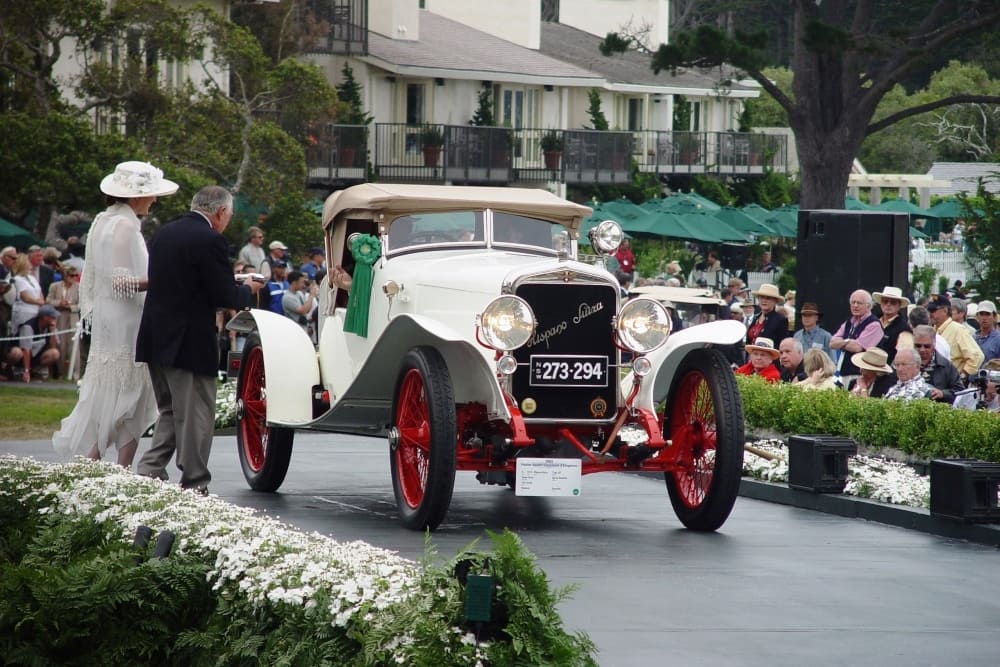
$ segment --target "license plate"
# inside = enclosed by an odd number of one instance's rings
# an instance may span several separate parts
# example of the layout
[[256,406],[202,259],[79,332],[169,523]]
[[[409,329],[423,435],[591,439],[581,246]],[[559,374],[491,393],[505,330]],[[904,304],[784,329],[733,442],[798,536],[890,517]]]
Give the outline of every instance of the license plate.
[[529,363],[530,367],[530,386],[541,387],[608,387],[608,357],[600,355],[531,355]]

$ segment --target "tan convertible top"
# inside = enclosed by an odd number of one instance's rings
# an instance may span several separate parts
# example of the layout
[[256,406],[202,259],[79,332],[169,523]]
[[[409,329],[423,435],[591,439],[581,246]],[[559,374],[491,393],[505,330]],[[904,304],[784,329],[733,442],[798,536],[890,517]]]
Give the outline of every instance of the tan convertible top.
[[325,200],[323,212],[323,225],[325,230],[338,218],[352,217],[350,211],[358,211],[361,217],[370,218],[373,213],[380,213],[389,218],[402,214],[423,211],[473,210],[486,208],[548,219],[560,223],[576,232],[583,218],[592,214],[590,208],[567,201],[541,189],[519,188],[364,183],[334,193]]

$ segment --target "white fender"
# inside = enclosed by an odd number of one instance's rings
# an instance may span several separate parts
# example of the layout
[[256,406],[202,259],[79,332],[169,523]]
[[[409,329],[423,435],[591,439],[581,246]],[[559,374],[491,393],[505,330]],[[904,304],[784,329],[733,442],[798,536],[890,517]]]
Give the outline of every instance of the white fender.
[[260,338],[264,356],[267,392],[267,423],[276,425],[297,426],[313,421],[311,389],[320,382],[319,368],[313,344],[306,332],[290,318],[266,310],[252,309],[239,312],[227,325],[227,329],[246,334],[256,331]]
[[487,357],[491,352],[469,343],[466,337],[435,319],[415,314],[400,314],[393,318],[381,335],[354,379],[341,398],[353,400],[392,400],[398,373],[404,355],[413,347],[426,345],[436,348],[443,356],[449,368],[457,403],[475,402],[484,404],[492,417],[510,419],[495,373],[495,368]]
[[[652,364],[652,370],[648,376],[644,378],[635,402],[635,407],[654,411],[656,403],[665,399],[678,367],[690,350],[714,345],[729,345],[742,341],[746,334],[746,327],[740,322],[733,320],[725,320],[696,325],[672,334],[664,346],[646,355]],[[629,372],[621,382],[621,390],[626,397],[632,390],[633,373]]]

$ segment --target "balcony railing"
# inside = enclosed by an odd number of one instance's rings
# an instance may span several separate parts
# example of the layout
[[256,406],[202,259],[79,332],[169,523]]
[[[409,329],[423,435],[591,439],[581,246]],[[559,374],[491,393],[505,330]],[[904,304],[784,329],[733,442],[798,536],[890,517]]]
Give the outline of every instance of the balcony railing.
[[767,170],[787,171],[787,137],[754,133],[705,133],[654,131],[555,130],[560,150],[543,150],[543,136],[554,131],[537,128],[509,128],[435,124],[417,126],[392,123],[378,123],[371,126],[328,125],[307,152],[310,180],[315,185],[365,181],[369,162],[378,180],[396,182],[509,184],[557,181],[575,185],[629,183],[633,163],[641,171],[660,175],[702,173],[733,175],[763,173]]

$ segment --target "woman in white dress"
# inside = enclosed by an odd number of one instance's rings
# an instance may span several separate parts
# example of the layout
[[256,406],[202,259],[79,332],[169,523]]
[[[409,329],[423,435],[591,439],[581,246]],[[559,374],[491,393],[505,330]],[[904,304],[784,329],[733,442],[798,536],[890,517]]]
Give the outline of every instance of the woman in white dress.
[[102,458],[104,451],[113,445],[117,450],[117,461],[121,466],[131,467],[138,440],[159,415],[146,363],[135,363],[136,338],[147,286],[147,247],[141,234],[139,217],[146,215],[157,197],[176,193],[178,184],[163,178],[162,171],[145,162],[121,162],[112,174],[103,179],[100,186],[109,203],[109,207],[95,218],[87,238],[85,263],[80,289],[80,314],[89,324],[91,335],[90,351],[77,405],[53,436],[53,446],[63,456],[85,455],[96,460]]

